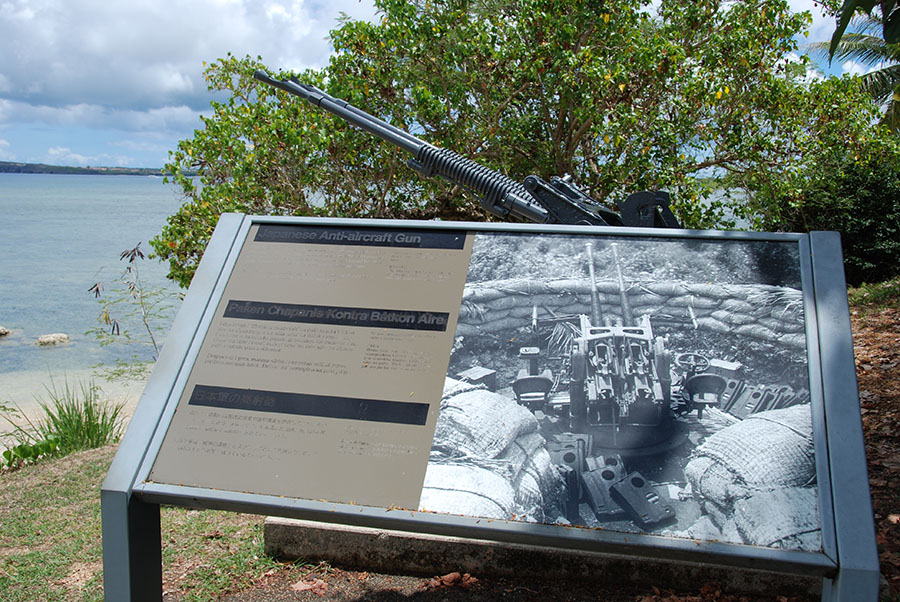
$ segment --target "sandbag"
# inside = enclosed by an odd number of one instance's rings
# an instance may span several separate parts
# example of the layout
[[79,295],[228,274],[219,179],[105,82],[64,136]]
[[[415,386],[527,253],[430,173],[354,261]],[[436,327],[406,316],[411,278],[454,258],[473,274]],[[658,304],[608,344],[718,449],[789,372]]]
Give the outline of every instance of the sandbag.
[[770,329],[759,324],[746,324],[735,329],[736,334],[743,336],[748,336],[754,338],[771,342],[777,342],[779,335]]
[[715,308],[719,306],[719,301],[715,299],[711,299],[694,295],[686,295],[682,296],[669,298],[666,302],[666,306],[683,307],[706,308]]
[[779,337],[779,342],[785,345],[800,349],[805,349],[807,344],[805,333],[795,333],[793,334],[786,334]]
[[805,404],[784,409],[758,413],[711,436],[697,448],[685,468],[685,474],[694,492],[724,508],[730,507],[736,499],[747,497],[758,491],[784,487],[804,487],[815,481],[815,469],[810,406]]
[[697,326],[700,329],[721,333],[728,333],[732,331],[732,327],[712,317],[703,317],[696,320]]
[[[560,486],[559,475],[554,467],[549,453],[545,447],[545,439],[537,432],[531,432],[519,437],[496,458],[507,463],[507,469],[519,494],[518,482],[527,482],[527,487],[535,489],[537,494],[542,498],[548,493],[554,491]],[[532,495],[525,491],[522,495]],[[527,505],[524,501],[520,501],[523,505]]]
[[771,310],[769,314],[771,318],[783,321],[798,323],[802,323],[804,319],[803,306],[798,295],[796,300],[782,306],[779,306]]
[[[519,298],[515,295],[507,295],[485,302],[488,311],[503,310],[508,310],[514,307],[518,304]],[[527,303],[527,299],[521,299]]]
[[561,488],[561,480],[545,447],[545,440],[537,431],[537,423],[532,414],[508,398],[487,391],[482,386],[446,378],[441,407],[420,507],[427,510],[482,517],[542,521],[547,500],[554,498]]
[[473,464],[443,463],[430,462],[427,468],[418,510],[478,517],[501,519],[510,519],[516,512],[516,496],[511,483],[491,470]]
[[450,457],[461,457],[494,458],[521,435],[536,431],[538,427],[537,421],[531,412],[511,399],[483,389],[477,389],[463,392],[442,400],[434,437],[433,447],[443,451]]
[[716,310],[710,316],[726,324],[741,325],[755,323],[756,319],[746,314],[738,313],[722,310]]
[[742,299],[736,298],[727,298],[729,299],[724,299],[720,305],[720,309],[731,312],[749,315],[754,311],[755,307],[750,303]]
[[735,297],[739,297],[743,294],[737,286],[730,285],[699,283],[686,283],[682,285],[690,294],[706,298],[720,300]]
[[784,332],[791,333],[799,332],[804,329],[804,325],[802,321],[800,322],[788,319],[784,319],[784,320],[768,317],[758,319],[760,324],[772,330],[780,333]]
[[662,281],[658,282],[652,282],[642,285],[651,292],[663,298],[685,294],[688,290],[683,282],[669,281]]
[[756,493],[748,498],[737,501],[735,505],[734,520],[738,530],[746,543],[763,546],[816,551],[821,550],[821,541],[816,490],[812,488],[793,487]]
[[[644,306],[661,307],[667,300],[667,298],[651,293],[644,293],[640,294],[631,294],[627,295],[630,306]],[[614,304],[621,304],[621,297],[617,296],[610,301]]]

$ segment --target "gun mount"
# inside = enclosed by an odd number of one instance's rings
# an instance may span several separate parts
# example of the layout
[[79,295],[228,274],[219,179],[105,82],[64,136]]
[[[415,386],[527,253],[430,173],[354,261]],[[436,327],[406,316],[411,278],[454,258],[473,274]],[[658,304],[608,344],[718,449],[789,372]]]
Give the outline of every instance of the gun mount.
[[619,214],[599,204],[581,190],[567,177],[552,177],[549,182],[531,174],[521,183],[446,149],[436,147],[344,101],[331,96],[316,87],[296,80],[278,80],[258,69],[253,76],[258,80],[300,97],[399,148],[413,156],[408,162],[410,167],[424,177],[440,176],[480,196],[483,209],[503,219],[515,218],[541,223],[552,223],[611,226],[656,227],[680,227],[670,208],[668,192],[635,192],[619,205]]
[[596,282],[594,244],[588,241],[585,248],[590,285],[591,315],[557,316],[540,320],[536,306],[532,313],[532,330],[552,324],[556,332],[566,333],[557,340],[559,362],[554,369],[539,370],[540,347],[520,348],[519,357],[528,361],[528,368],[520,370],[511,387],[518,401],[539,416],[554,416],[547,448],[565,483],[568,518],[579,521],[588,509],[598,522],[629,520],[644,529],[652,529],[676,520],[675,510],[657,493],[649,479],[636,468],[632,459],[660,454],[683,444],[687,438],[686,423],[678,418],[696,409],[698,421],[707,405],[720,405],[727,386],[725,377],[708,371],[712,361],[698,353],[683,353],[673,357],[665,337],[655,336],[649,315],[635,319],[629,302],[616,243],[609,245],[617,279],[619,312],[603,316]]
[[[529,358],[529,369],[520,371],[512,387],[519,401],[533,410],[550,409],[567,414],[567,428],[573,433],[589,437],[591,452],[648,450],[667,445],[676,433],[675,417],[696,408],[699,417],[705,404],[719,402],[699,395],[684,397],[683,384],[709,368],[709,360],[698,353],[682,354],[673,358],[663,337],[654,336],[649,316],[635,320],[627,297],[616,244],[610,245],[617,274],[621,315],[602,316],[595,274],[593,243],[588,242],[586,248],[591,295],[591,315],[564,316],[548,319],[544,323],[567,324],[563,331],[571,334],[564,339],[559,381],[548,369],[538,374],[538,348],[522,348],[519,356]],[[724,379],[717,375],[706,375],[707,380],[716,381],[705,386],[704,391],[723,383],[719,390],[724,392]],[[545,392],[540,397],[518,393],[525,390]],[[532,316],[533,328],[538,328],[537,311]],[[678,394],[673,396],[673,370]],[[554,383],[560,383],[557,392],[552,391]]]

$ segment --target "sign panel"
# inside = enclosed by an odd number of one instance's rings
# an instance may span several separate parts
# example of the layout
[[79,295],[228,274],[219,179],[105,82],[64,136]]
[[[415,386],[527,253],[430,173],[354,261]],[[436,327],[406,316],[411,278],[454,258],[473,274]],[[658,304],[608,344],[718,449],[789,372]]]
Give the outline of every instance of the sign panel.
[[223,215],[102,487],[105,589],[113,598],[162,589],[159,504],[187,505],[532,545],[560,547],[653,561],[671,561],[823,578],[823,599],[850,600],[877,598],[878,564],[867,484],[847,302],[837,233],[762,234],[529,225],[339,220]]
[[551,524],[814,552],[822,549],[813,415],[805,299],[799,240],[765,241],[428,229],[353,228],[310,224],[262,223],[249,228],[149,476],[150,482],[509,521]]
[[430,449],[471,248],[465,232],[394,229],[356,229],[259,223],[251,228],[229,278],[149,477],[154,482],[377,506],[417,507]]

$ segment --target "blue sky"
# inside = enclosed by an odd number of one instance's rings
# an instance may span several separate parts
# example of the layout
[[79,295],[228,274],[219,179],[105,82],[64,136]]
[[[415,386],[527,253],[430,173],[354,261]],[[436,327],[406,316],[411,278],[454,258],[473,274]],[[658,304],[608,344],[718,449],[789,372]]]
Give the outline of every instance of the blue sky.
[[[371,0],[0,0],[0,160],[83,166],[161,167],[179,140],[189,137],[200,124],[200,115],[208,112],[211,97],[202,78],[203,63],[227,54],[261,56],[267,65],[293,70],[326,65],[330,49],[326,36],[341,12],[358,19],[371,19],[375,11]],[[834,21],[823,16],[813,0],[790,0],[796,10],[810,10],[814,17],[808,41],[829,40]],[[834,65],[830,73],[861,72],[861,65]]]

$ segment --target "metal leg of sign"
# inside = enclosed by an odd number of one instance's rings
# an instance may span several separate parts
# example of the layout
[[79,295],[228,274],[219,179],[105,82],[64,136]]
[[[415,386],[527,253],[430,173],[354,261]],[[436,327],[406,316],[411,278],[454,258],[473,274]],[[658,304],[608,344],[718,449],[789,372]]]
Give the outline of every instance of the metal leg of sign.
[[101,495],[103,543],[104,599],[109,602],[162,602],[162,573],[160,511],[159,504],[145,504],[127,492],[104,490]]
[[813,232],[810,237],[817,313],[820,329],[820,349],[822,368],[822,387],[825,404],[826,432],[828,443],[834,520],[838,560],[838,574],[823,584],[823,601],[878,601],[879,568],[866,463],[845,281],[839,235],[834,232]]
[[823,585],[823,591],[822,598],[823,602],[879,601],[879,575],[878,571],[842,569],[834,580],[828,579]]

